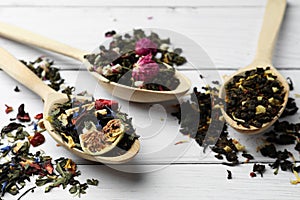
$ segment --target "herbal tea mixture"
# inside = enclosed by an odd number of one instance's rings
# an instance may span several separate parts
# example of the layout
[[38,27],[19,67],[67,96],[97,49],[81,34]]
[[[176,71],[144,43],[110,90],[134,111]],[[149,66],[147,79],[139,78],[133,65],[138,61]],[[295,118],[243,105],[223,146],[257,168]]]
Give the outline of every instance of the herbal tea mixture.
[[[47,120],[50,121],[56,133],[61,135],[70,148],[76,148],[89,154],[96,155],[102,154],[108,150],[105,149],[109,148],[115,142],[117,142],[117,147],[114,153],[116,155],[122,154],[129,150],[131,146],[138,137],[136,134],[131,122],[132,118],[128,118],[127,113],[123,113],[118,110],[118,102],[111,100],[99,99],[95,101],[87,101],[82,102],[76,99],[72,99],[64,104],[58,104],[56,108],[52,112]],[[112,152],[109,152],[102,156],[112,156]]]
[[254,70],[246,71],[244,75],[238,75],[233,77],[233,80],[226,85],[225,90],[226,95],[225,100],[225,109],[227,114],[235,121],[239,124],[249,129],[251,125],[252,126],[259,128],[265,123],[272,121],[274,117],[278,114],[281,108],[284,101],[285,92],[284,92],[282,84],[278,81],[277,77],[272,74],[269,67],[265,68],[267,69],[259,68]]
[[[93,179],[89,179],[84,183],[79,182],[76,178],[82,174],[77,168],[77,165],[71,159],[62,157],[57,159],[53,158],[42,151],[35,151],[34,147],[40,146],[45,142],[45,138],[43,134],[44,129],[39,127],[38,125],[43,116],[42,112],[31,118],[28,112],[25,111],[25,105],[21,104],[18,108],[16,117],[10,119],[10,121],[19,121],[17,122],[12,122],[2,128],[0,142],[0,189],[1,195],[0,200],[7,193],[15,195],[25,189],[26,183],[34,179],[36,186],[45,186],[45,192],[49,192],[54,188],[62,187],[64,189],[69,188],[69,192],[78,196],[85,194],[89,185],[98,185],[98,180]],[[52,66],[54,62],[44,57],[41,57],[33,62],[28,62],[22,61],[29,68],[41,78],[42,80],[50,82],[49,86],[56,90],[60,90],[65,93],[70,94],[74,91],[74,87],[68,87],[62,88],[64,80],[61,77],[58,69]],[[5,113],[11,115],[14,110],[12,106],[5,104]],[[23,193],[18,199],[20,199],[26,194],[31,191],[33,192],[36,187],[33,187]],[[33,129],[27,132],[28,129],[33,127]],[[33,130],[34,134],[30,134]],[[17,92],[20,92],[19,87]]]
[[73,87],[68,86],[64,86],[64,84],[65,80],[61,78],[61,76],[58,68],[54,67],[54,61],[42,56],[43,57],[38,57],[35,61],[31,61],[27,62],[22,60],[19,60],[24,64],[33,72],[40,78],[44,81],[48,82],[48,86],[57,91],[60,91],[69,95],[71,95],[75,88]]
[[110,81],[133,87],[150,90],[163,91],[175,90],[179,84],[179,80],[175,76],[175,70],[174,66],[179,66],[184,64],[186,60],[182,55],[181,57],[182,50],[179,48],[172,49],[170,39],[161,39],[157,33],[151,32],[151,34],[147,36],[143,30],[138,29],[133,31],[133,35],[125,34],[124,36],[115,34],[115,32],[110,32],[110,35],[113,35],[113,39],[110,43],[108,49],[104,46],[100,46],[100,53],[86,55],[85,57],[93,67],[89,70],[99,73]]
[[[182,134],[188,135],[197,141],[196,142],[205,149],[210,147],[215,154],[215,158],[222,160],[225,158],[228,161],[222,163],[229,166],[236,166],[244,163],[253,162],[253,170],[249,173],[250,177],[256,177],[258,172],[263,177],[263,173],[267,170],[264,164],[255,163],[255,158],[247,151],[245,146],[241,144],[235,139],[229,137],[227,126],[223,121],[220,108],[224,103],[224,101],[218,97],[218,89],[215,87],[203,87],[200,93],[196,87],[194,90],[189,101],[186,101],[177,106],[181,109],[172,114],[180,120]],[[271,131],[264,134],[264,145],[258,147],[258,149],[263,156],[273,158],[274,162],[268,165],[274,170],[274,175],[278,174],[279,170],[294,172],[296,179],[290,182],[294,184],[300,183],[300,178],[298,174],[300,171],[300,165],[296,166],[295,158],[291,152],[290,145],[295,145],[294,149],[300,153],[300,123],[290,123],[281,119],[287,116],[293,115],[299,110],[293,98],[289,98],[287,105],[280,119],[273,125],[273,129]],[[286,149],[282,151],[276,149],[276,145],[286,145]],[[198,127],[193,126],[191,122],[195,120],[196,116],[199,121]],[[232,179],[233,175],[229,169],[227,172],[227,178]],[[289,78],[290,91],[293,89],[293,84]],[[187,112],[181,112],[182,109],[191,111],[188,114],[184,114]],[[246,160],[240,161],[240,155]]]
[[[34,134],[30,135],[25,129],[26,123],[20,118],[17,119],[22,123],[12,122],[2,128],[1,132],[0,153],[0,181],[1,195],[0,200],[7,192],[13,195],[17,195],[26,186],[26,182],[30,182],[34,178],[36,186],[45,186],[45,192],[50,192],[53,188],[57,188],[60,186],[64,189],[69,186],[69,191],[71,194],[75,194],[79,196],[86,193],[86,189],[91,185],[98,185],[98,180],[93,179],[89,179],[84,183],[80,182],[75,178],[81,174],[76,165],[71,159],[62,157],[55,160],[50,156],[41,151],[36,151],[32,148],[39,146],[44,143],[45,139],[42,133],[44,129],[38,130],[37,122],[33,121],[29,127],[33,126]],[[33,187],[28,190],[17,199],[19,199],[28,192],[33,190],[37,187]],[[41,119],[41,114],[35,116],[36,121]],[[24,108],[24,103],[20,107]],[[29,117],[28,113],[25,115]]]

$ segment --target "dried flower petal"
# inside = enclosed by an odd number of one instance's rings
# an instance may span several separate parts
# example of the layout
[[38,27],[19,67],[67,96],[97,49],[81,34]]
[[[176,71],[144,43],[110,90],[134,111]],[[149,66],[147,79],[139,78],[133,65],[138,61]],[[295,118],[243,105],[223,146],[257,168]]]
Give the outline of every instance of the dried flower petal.
[[5,104],[6,108],[5,113],[6,111],[6,115],[7,114],[13,111],[13,108],[12,107]]
[[77,167],[75,163],[76,162],[74,162],[70,159],[68,159],[64,167],[65,169],[69,171],[73,174],[77,173],[76,172]]
[[35,132],[34,136],[30,136],[28,137],[29,139],[30,144],[34,147],[36,147],[44,143],[45,142],[45,138],[44,135],[39,132]]
[[118,102],[113,100],[101,99],[99,99],[95,101],[95,108],[96,110],[100,110],[105,108],[108,107],[114,110],[116,110],[118,107]]
[[22,122],[30,122],[31,119],[30,118],[29,114],[25,112],[24,108],[24,104],[21,104],[18,109],[17,119]]
[[68,147],[70,148],[74,148],[76,145],[72,137],[70,136],[65,135],[67,134],[61,133],[68,141]]
[[37,114],[34,118],[38,120],[39,120],[43,118],[43,113],[41,113]]
[[140,40],[136,42],[135,49],[136,54],[144,56],[148,54],[153,54],[157,52],[157,45],[149,39],[147,38],[144,38],[140,39]]
[[294,170],[293,171],[293,172],[296,178],[296,180],[291,180],[290,183],[292,184],[296,184],[300,183],[300,177],[298,173]]

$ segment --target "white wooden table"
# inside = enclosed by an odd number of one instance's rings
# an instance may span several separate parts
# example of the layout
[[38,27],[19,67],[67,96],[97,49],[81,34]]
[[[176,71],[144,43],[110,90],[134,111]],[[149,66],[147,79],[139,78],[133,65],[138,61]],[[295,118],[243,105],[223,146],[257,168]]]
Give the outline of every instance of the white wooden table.
[[[104,40],[105,31],[115,30],[118,32],[129,31],[135,28],[162,28],[183,34],[202,47],[215,66],[211,66],[209,61],[202,63],[194,49],[184,49],[186,54],[195,60],[195,66],[201,66],[200,73],[206,77],[209,84],[211,80],[220,79],[221,75],[229,74],[238,68],[249,64],[253,58],[262,21],[266,1],[258,0],[246,1],[232,0],[170,1],[143,1],[126,0],[109,1],[49,0],[42,1],[32,0],[17,1],[13,0],[0,1],[0,20],[41,34],[81,49],[92,51]],[[193,141],[178,145],[174,145],[177,141],[189,139],[179,134],[177,120],[164,110],[162,106],[158,104],[151,107],[147,105],[128,103],[121,100],[122,110],[127,111],[134,119],[134,123],[141,138],[141,150],[134,160],[126,165],[110,166],[89,162],[74,156],[64,149],[57,146],[51,137],[46,136],[46,143],[38,148],[55,158],[62,156],[69,157],[79,164],[79,169],[82,173],[81,180],[89,178],[96,178],[100,180],[99,187],[90,187],[82,199],[245,199],[296,199],[300,197],[299,185],[291,185],[290,180],[295,178],[291,172],[281,172],[275,176],[272,169],[268,166],[263,178],[259,177],[252,178],[248,175],[252,169],[253,163],[245,164],[235,167],[224,166],[210,151],[203,155],[202,148]],[[292,98],[300,90],[300,52],[300,29],[299,25],[300,15],[300,0],[289,0],[285,18],[282,25],[273,59],[275,66],[287,77],[291,77],[294,82],[295,89],[291,94]],[[62,75],[68,85],[75,85],[78,91],[87,89],[97,97],[111,98],[109,94],[99,87],[95,87],[96,81],[89,78],[86,71],[77,69],[82,67],[79,63],[71,59],[52,53],[29,47],[0,38],[0,46],[8,50],[18,58],[29,61],[43,55],[55,60],[56,66],[60,67]],[[1,93],[0,104],[0,123],[1,127],[7,124],[9,117],[15,117],[16,111],[6,116],[4,104],[9,104],[16,109],[21,103],[25,103],[26,110],[30,111],[31,116],[42,112],[43,103],[36,95],[0,71],[0,89]],[[271,160],[265,158],[256,152],[256,148],[261,142],[261,136],[245,136],[230,130],[232,136],[238,139],[255,158],[254,162],[262,162],[267,165]],[[37,188],[34,193],[27,194],[23,199],[73,199],[69,192],[60,188],[55,189],[46,195],[43,188]],[[199,78],[199,72],[192,67],[180,70],[192,80],[194,86],[201,87],[204,83]],[[231,170],[233,175],[232,181],[227,179],[227,169]],[[296,122],[300,119],[298,114],[288,119]],[[17,93],[12,90],[17,84],[22,91]],[[3,199],[17,199],[8,194]],[[299,153],[294,152],[296,159],[300,161]],[[80,77],[86,77],[84,83]]]

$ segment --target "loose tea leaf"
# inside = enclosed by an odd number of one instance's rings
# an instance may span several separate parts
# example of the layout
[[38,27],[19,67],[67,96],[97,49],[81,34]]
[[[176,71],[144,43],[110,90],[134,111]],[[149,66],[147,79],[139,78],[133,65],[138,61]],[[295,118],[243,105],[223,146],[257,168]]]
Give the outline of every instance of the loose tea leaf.
[[286,78],[286,79],[288,83],[290,91],[294,90],[294,87],[292,79],[289,77]]
[[227,179],[232,179],[232,172],[229,170],[227,170],[228,176],[227,174]]
[[20,92],[20,90],[18,86],[16,86],[14,90],[16,92]]
[[90,185],[98,186],[99,181],[96,179],[87,179],[87,184]]
[[45,81],[49,81],[51,83],[47,84],[52,88],[57,91],[59,91],[64,82],[64,79],[62,79],[60,73],[59,74],[59,69],[53,66],[54,65],[54,61],[49,59],[45,57],[40,57],[35,60],[36,61],[30,62],[26,62],[22,60],[20,61],[24,64],[33,72],[40,78]]
[[265,165],[255,163],[253,166],[253,172],[258,172],[261,176],[262,178],[263,176],[264,171],[265,173]]
[[245,72],[245,75],[240,75],[234,76],[232,81],[226,84],[225,91],[226,113],[235,121],[239,124],[249,129],[251,125],[252,126],[259,128],[265,123],[270,122],[274,117],[278,115],[279,110],[282,108],[282,104],[284,100],[285,93],[282,85],[272,73],[269,67],[265,68],[258,68]]
[[[238,164],[251,162],[254,158],[252,155],[245,151],[245,147],[236,140],[229,137],[226,124],[224,125],[220,135],[216,135],[211,140],[213,142],[210,146],[205,140],[208,133],[209,127],[214,125],[213,122],[221,119],[219,113],[213,116],[212,111],[215,109],[219,109],[223,102],[215,97],[214,93],[210,94],[213,91],[217,92],[218,90],[209,86],[201,88],[207,91],[205,92],[198,92],[197,88],[194,88],[194,94],[191,95],[191,101],[185,101],[178,105],[177,104],[178,111],[172,114],[178,119],[181,124],[181,134],[188,135],[195,139],[204,149],[208,146],[216,153],[215,157],[220,160],[226,158],[228,162],[224,162],[222,163],[228,166],[237,166]],[[300,165],[297,166],[293,155],[287,148],[283,151],[278,151],[276,147],[278,145],[288,145],[295,144],[294,149],[300,152],[300,123],[292,123],[288,121],[282,120],[284,117],[296,114],[298,109],[294,98],[289,98],[286,108],[280,118],[273,125],[270,131],[264,134],[263,137],[264,145],[259,147],[261,155],[275,160],[268,165],[273,169],[275,169],[274,174],[276,175],[280,170],[293,172],[298,180],[291,181],[292,184],[296,184],[300,183],[298,179],[298,172],[300,172]],[[266,169],[265,165],[254,163],[253,170],[250,174],[251,177],[256,177],[258,172],[262,176]],[[238,160],[239,156],[239,152],[243,152],[241,155],[247,159],[244,163]],[[191,122],[198,118],[200,114],[199,125],[195,127]],[[181,112],[181,110],[189,110],[191,112]],[[200,109],[199,109],[194,105],[199,105]],[[212,129],[216,130],[220,131],[220,129]]]

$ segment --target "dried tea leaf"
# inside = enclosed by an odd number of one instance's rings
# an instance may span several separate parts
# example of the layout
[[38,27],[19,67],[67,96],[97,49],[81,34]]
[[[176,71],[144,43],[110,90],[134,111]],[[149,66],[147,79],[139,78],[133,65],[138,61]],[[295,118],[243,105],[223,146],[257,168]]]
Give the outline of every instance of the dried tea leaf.
[[99,182],[97,179],[87,179],[87,184],[89,185],[98,186]]

